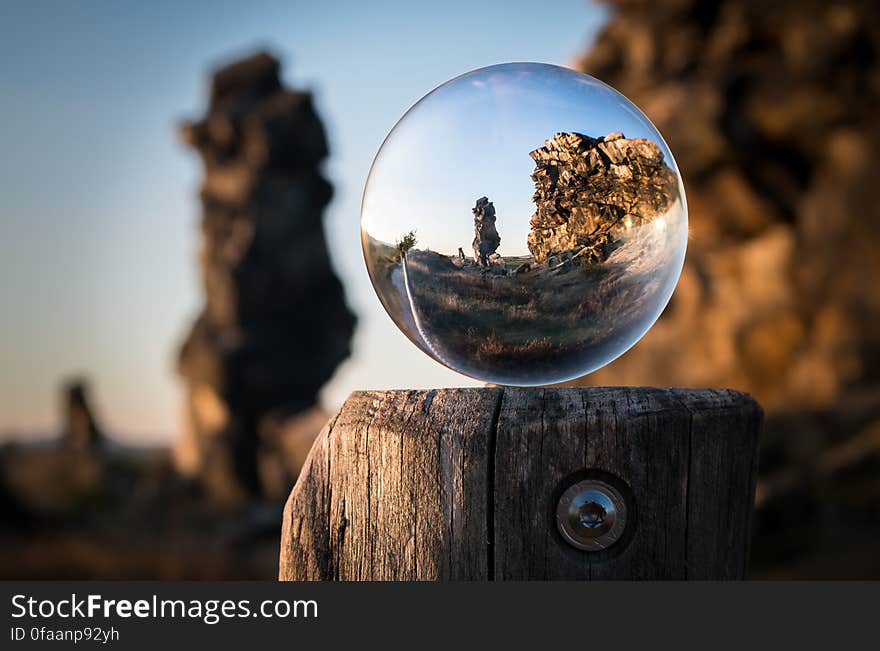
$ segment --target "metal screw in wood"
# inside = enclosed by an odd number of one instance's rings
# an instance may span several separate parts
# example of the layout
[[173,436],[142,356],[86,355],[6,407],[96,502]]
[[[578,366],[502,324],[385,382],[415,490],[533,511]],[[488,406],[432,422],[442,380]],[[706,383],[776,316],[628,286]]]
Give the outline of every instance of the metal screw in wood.
[[609,548],[619,540],[625,530],[627,515],[626,501],[616,488],[601,480],[588,479],[573,484],[563,493],[558,502],[556,513],[557,526],[563,538],[575,548],[586,551],[599,551]]

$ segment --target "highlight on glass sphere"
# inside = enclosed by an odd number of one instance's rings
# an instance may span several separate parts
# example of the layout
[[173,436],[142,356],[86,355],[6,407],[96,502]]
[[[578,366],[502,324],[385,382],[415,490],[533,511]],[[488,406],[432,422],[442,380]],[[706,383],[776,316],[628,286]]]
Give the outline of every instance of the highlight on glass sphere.
[[548,64],[510,63],[475,70],[439,86],[411,108],[390,132],[373,162],[364,193],[361,218],[362,242],[368,273],[382,304],[399,328],[424,352],[452,369],[481,380],[502,385],[532,386],[569,381],[602,367],[632,347],[654,323],[670,299],[682,267],[687,241],[687,209],[682,181],[670,151],[652,123],[623,95],[588,75]]

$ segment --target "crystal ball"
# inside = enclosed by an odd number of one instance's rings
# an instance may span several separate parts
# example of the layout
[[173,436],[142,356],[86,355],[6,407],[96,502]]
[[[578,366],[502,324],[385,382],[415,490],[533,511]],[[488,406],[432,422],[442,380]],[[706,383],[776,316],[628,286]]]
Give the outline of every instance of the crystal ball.
[[361,215],[362,244],[368,272],[378,297],[394,322],[415,345],[440,363],[473,378],[501,385],[533,386],[565,382],[597,370],[627,351],[649,330],[671,298],[683,264],[687,240],[687,209],[683,183],[672,155],[657,129],[629,99],[595,78],[562,67],[533,63],[510,63],[478,69],[445,82],[416,103],[394,126],[375,157],[364,191]]

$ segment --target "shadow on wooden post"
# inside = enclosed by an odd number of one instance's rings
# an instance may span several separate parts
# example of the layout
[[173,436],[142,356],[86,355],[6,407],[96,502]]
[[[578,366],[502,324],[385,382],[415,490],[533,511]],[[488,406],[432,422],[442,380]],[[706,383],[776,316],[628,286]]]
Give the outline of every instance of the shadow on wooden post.
[[757,444],[762,410],[750,396],[735,391],[640,388],[576,388],[554,389],[487,388],[410,391],[355,392],[319,435],[284,511],[279,574],[282,580],[469,580],[742,579],[746,572],[756,473]]

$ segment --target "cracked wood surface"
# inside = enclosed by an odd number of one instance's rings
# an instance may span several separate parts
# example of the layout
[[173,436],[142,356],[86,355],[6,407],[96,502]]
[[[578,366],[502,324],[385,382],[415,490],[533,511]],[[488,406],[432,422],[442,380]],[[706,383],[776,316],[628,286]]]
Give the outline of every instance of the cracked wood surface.
[[[745,577],[755,479],[755,460],[762,411],[749,396],[734,391],[639,388],[487,388],[354,392],[319,435],[284,511],[279,577],[284,580],[736,579]],[[583,552],[568,545],[555,529],[556,499],[569,484],[591,475],[617,483],[626,497],[630,519],[623,539],[604,552]]]

